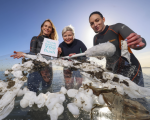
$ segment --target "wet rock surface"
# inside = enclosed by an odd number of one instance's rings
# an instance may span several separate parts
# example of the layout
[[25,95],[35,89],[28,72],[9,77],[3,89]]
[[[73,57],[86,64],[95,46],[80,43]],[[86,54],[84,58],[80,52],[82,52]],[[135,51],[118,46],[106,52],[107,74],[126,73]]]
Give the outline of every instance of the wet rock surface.
[[15,81],[12,81],[12,80],[8,82],[8,84],[7,88],[10,88],[14,86],[15,85]]

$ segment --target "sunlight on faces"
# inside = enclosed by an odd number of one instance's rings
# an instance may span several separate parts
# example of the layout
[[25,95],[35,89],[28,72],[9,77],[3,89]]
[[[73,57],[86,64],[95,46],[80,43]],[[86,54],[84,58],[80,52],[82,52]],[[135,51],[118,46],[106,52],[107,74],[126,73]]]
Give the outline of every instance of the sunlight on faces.
[[63,39],[66,44],[71,44],[73,42],[74,38],[74,33],[73,35],[72,31],[66,31],[63,35]]
[[43,26],[42,29],[43,35],[48,36],[51,34],[52,30],[52,26],[50,22],[46,21]]

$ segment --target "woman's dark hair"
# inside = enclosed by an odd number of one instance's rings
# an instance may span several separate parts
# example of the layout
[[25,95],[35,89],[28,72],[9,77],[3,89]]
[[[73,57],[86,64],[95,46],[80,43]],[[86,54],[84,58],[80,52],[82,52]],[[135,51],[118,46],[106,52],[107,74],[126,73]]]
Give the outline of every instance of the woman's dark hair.
[[99,11],[95,11],[91,13],[89,17],[90,20],[90,18],[93,14],[97,14],[100,15],[101,18],[103,18],[103,16]]

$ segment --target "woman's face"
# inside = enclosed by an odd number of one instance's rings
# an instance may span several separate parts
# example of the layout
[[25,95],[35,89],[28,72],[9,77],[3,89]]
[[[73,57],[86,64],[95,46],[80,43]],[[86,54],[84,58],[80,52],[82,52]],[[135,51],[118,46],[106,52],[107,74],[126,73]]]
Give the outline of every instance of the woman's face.
[[89,21],[92,28],[96,33],[99,32],[99,33],[103,31],[105,28],[104,21],[105,23],[105,19],[103,16],[103,19],[100,15],[96,14],[94,14],[90,17]]
[[42,29],[43,35],[48,36],[51,34],[52,30],[52,26],[50,22],[46,21],[43,26]]
[[48,70],[46,69],[47,70],[42,70],[41,72],[42,78],[43,78],[45,82],[51,82],[52,78],[51,80],[51,76]]
[[71,44],[72,43],[74,39],[74,35],[73,35],[72,31],[66,31],[63,35],[63,39],[66,44]]

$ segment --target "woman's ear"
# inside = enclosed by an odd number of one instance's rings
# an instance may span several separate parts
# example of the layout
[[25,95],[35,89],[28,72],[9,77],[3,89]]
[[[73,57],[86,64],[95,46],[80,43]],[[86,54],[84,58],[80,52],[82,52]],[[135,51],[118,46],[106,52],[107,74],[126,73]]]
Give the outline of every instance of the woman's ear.
[[105,22],[105,17],[103,17],[103,22]]

